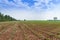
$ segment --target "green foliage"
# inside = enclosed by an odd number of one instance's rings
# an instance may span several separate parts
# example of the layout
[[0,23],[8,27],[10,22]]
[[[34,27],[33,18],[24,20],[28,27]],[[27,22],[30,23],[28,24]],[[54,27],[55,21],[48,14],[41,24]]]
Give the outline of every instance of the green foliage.
[[0,21],[15,21],[17,20],[13,18],[8,15],[5,15],[1,14],[1,11],[0,14]]

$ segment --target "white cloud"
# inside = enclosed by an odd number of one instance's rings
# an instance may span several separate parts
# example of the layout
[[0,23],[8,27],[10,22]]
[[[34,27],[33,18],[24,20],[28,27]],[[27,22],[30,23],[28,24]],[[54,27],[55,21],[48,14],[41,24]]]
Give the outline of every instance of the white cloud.
[[[22,3],[21,0],[14,0],[16,2],[16,4],[12,2],[9,2],[7,0],[3,0],[5,4],[5,3],[9,5],[13,5],[17,7],[25,7],[25,9],[24,8],[22,9],[22,8],[11,8],[11,9],[10,8],[9,9],[5,9],[2,6],[0,6],[1,12],[5,13],[6,14],[11,16],[17,19],[53,19],[53,17],[55,17],[55,16],[58,17],[60,19],[60,11],[59,10],[60,10],[60,4],[56,5],[52,3],[50,3],[50,5],[48,5],[49,1],[51,1],[51,0],[46,0],[44,1],[44,0],[36,0],[36,1],[39,1],[37,3],[35,3],[35,5],[32,7],[30,8],[27,3],[27,5]],[[45,9],[43,10],[43,9],[41,9],[41,7],[39,5],[41,4],[41,2],[45,2],[47,7],[49,8],[47,10]],[[0,0],[0,3],[2,0]],[[1,5],[1,4],[0,4]],[[51,7],[51,8],[50,8]]]

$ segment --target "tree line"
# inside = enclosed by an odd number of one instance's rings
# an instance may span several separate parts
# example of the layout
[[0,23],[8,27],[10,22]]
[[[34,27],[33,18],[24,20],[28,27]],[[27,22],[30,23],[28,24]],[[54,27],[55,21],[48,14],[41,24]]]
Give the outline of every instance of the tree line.
[[16,21],[16,19],[8,15],[3,15],[0,11],[0,21]]

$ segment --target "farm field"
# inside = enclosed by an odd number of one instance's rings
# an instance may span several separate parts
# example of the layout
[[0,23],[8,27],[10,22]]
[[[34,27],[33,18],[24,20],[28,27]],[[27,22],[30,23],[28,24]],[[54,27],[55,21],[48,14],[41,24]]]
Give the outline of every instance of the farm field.
[[10,21],[12,22],[0,22],[0,40],[60,40],[60,21],[14,21],[16,22]]

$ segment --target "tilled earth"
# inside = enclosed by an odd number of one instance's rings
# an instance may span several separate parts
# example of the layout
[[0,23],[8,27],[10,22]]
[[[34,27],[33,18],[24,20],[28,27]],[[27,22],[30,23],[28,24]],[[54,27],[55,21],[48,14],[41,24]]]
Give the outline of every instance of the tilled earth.
[[[55,32],[60,30],[60,29],[55,27],[55,24],[54,27],[39,27],[44,25],[33,24],[29,23],[25,23],[21,22],[20,24],[20,22],[16,22],[12,23],[4,22],[6,23],[0,23],[0,40],[60,40],[60,37],[57,37],[60,35],[56,33],[58,32]],[[50,25],[49,24],[49,26],[50,26]],[[52,26],[52,25],[51,24],[51,26]],[[54,32],[54,30],[55,30],[55,31]]]

